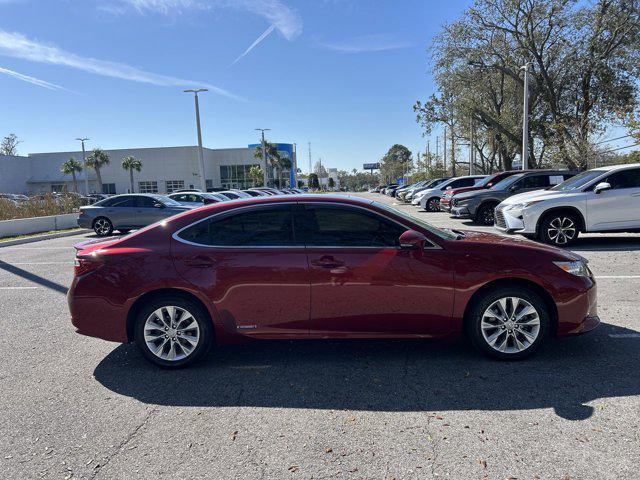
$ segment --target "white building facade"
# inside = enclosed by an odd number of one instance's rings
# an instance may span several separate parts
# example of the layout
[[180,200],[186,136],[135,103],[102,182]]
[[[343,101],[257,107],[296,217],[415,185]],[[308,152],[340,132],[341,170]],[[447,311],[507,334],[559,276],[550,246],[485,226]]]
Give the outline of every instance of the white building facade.
[[[194,146],[177,147],[140,148],[105,150],[111,162],[100,169],[102,180],[102,190],[100,190],[95,172],[91,167],[77,174],[78,193],[85,193],[85,177],[88,173],[89,192],[117,194],[130,192],[131,188],[129,172],[122,168],[122,159],[131,155],[142,162],[141,172],[134,172],[134,192],[139,193],[169,193],[175,190],[189,188],[200,188],[201,184],[198,163],[198,148]],[[82,150],[65,152],[36,153],[26,156],[8,156],[0,155],[0,193],[17,193],[32,194],[61,191],[74,191],[72,176],[60,172],[61,165],[72,157],[82,164],[83,158]],[[249,168],[254,165],[260,165],[261,160],[254,158],[254,149],[246,148],[211,149],[203,147],[206,187],[239,188],[250,188],[254,183],[248,175]]]

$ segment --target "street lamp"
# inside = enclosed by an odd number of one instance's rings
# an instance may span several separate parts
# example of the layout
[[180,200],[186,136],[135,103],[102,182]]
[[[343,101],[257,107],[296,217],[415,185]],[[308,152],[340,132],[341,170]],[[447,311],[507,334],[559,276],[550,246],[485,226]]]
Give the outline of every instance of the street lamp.
[[268,186],[267,162],[267,154],[265,137],[264,132],[271,130],[267,128],[255,128],[256,131],[261,131],[261,141],[263,161],[264,164],[263,169],[263,177],[264,187]]
[[520,68],[524,70],[523,116],[523,124],[522,147],[522,170],[528,170],[528,158],[529,154],[528,149],[528,130],[529,124],[528,99],[529,87],[528,83],[529,67],[532,63],[528,62]]
[[87,196],[89,193],[88,177],[88,173],[86,159],[85,146],[84,142],[89,140],[89,138],[76,138],[76,140],[81,142],[82,146],[83,160],[83,167],[85,170],[85,192]]
[[197,89],[187,89],[182,92],[189,93],[194,93],[195,105],[196,120],[198,143],[198,148],[199,170],[200,175],[201,179],[201,187],[203,191],[206,191],[206,183],[204,167],[204,163],[202,142],[201,127],[199,109],[199,102],[198,93],[202,92],[206,92],[209,90],[205,88],[201,88]]

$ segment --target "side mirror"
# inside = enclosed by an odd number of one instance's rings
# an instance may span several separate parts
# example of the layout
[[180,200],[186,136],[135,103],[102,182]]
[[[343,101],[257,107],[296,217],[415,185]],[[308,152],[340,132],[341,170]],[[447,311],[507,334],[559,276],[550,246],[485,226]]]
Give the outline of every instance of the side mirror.
[[165,208],[165,205],[163,203],[157,202],[159,203],[154,203],[154,207],[157,208]]
[[404,249],[419,250],[423,250],[427,241],[427,239],[424,234],[421,233],[414,230],[406,230],[399,238],[400,248]]
[[449,190],[453,188],[449,185],[449,186],[446,187],[445,190]]
[[595,194],[599,194],[604,191],[608,190],[612,188],[609,182],[600,182],[595,186],[594,191]]
[[515,186],[511,186],[510,188],[509,186],[509,191],[513,193],[513,192],[517,191],[517,188]]

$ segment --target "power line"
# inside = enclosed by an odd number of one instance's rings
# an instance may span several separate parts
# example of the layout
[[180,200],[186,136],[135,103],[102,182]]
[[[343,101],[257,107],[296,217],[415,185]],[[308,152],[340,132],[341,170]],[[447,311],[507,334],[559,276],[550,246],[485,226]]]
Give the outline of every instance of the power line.
[[640,145],[640,141],[639,143],[637,143],[613,149],[606,150],[599,152],[602,153],[606,153],[624,149],[629,148]]
[[610,142],[626,138],[631,137],[630,133],[629,135],[628,133],[627,135],[602,141],[595,143],[595,145],[599,145],[601,144]]

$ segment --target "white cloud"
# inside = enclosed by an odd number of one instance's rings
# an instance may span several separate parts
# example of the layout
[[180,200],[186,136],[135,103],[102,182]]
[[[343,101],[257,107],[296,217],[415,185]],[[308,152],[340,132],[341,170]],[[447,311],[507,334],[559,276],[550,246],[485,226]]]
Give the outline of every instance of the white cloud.
[[188,80],[149,72],[122,63],[100,60],[88,57],[84,57],[68,52],[50,44],[46,44],[29,39],[21,34],[8,32],[0,30],[0,55],[23,59],[35,62],[65,66],[99,75],[161,86],[182,87],[200,87],[207,88],[213,92],[226,97],[242,100],[241,98],[223,89],[204,82]]
[[334,43],[332,42],[319,42],[318,45],[341,53],[352,53],[375,52],[407,48],[411,47],[412,43],[396,39],[393,35],[383,34],[369,35],[354,37],[341,42]]
[[27,75],[8,69],[0,67],[0,74],[4,74],[26,82],[51,90],[58,91],[66,91],[71,92],[71,91],[63,87],[56,84]]
[[303,24],[301,17],[295,11],[284,4],[279,0],[116,0],[120,5],[124,4],[130,6],[140,13],[151,12],[166,15],[180,14],[192,10],[215,10],[223,8],[243,10],[262,17],[272,25],[256,39],[233,63],[235,63],[249,53],[271,33],[276,30],[289,41],[293,40],[302,32]]

